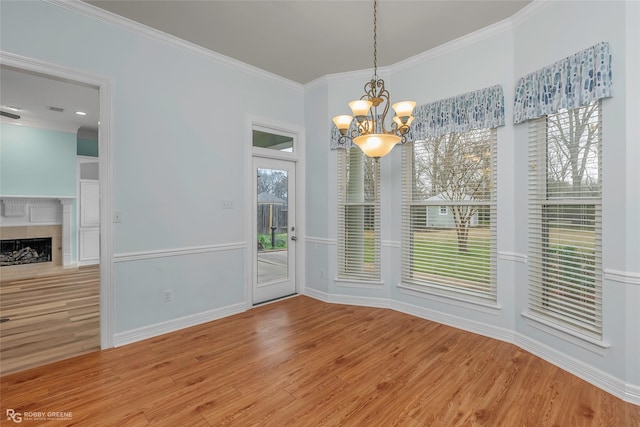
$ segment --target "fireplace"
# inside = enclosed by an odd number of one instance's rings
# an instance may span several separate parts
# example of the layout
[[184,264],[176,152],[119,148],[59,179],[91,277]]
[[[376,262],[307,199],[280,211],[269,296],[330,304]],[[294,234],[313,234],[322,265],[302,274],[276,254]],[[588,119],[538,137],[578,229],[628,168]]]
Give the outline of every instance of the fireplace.
[[52,237],[46,237],[42,238],[8,239],[0,241],[0,267],[28,264],[44,263],[52,261]]
[[[3,275],[14,270],[22,272],[30,269],[29,265],[34,264],[33,268],[64,267],[72,265],[71,245],[72,241],[72,213],[75,197],[67,196],[0,196],[0,240],[7,240],[51,238],[51,253],[49,260],[38,263],[31,262],[25,265],[20,263],[14,264],[15,259],[11,260],[12,264],[4,264],[10,262],[4,258],[8,256],[3,248]],[[31,247],[31,249],[38,253],[37,257],[31,250],[29,255],[20,254],[21,257],[42,258],[41,250]],[[16,249],[5,250],[13,253]]]

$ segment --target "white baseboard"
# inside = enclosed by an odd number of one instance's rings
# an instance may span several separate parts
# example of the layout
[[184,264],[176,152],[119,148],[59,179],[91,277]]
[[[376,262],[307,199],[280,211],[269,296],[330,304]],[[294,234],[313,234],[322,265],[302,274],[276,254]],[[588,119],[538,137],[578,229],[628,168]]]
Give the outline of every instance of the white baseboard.
[[625,396],[627,396],[627,399],[623,399],[626,401],[640,406],[640,385],[625,384]]
[[246,303],[240,303],[187,316],[139,328],[124,332],[114,334],[114,346],[117,347],[154,337],[164,334],[204,323],[246,311]]
[[361,297],[331,294],[308,288],[304,292],[308,296],[325,302],[373,307],[388,308],[411,315],[467,331],[513,344],[580,378],[609,393],[627,402],[640,405],[640,386],[627,383],[590,365],[523,335],[510,330],[437,311],[390,299]]
[[389,299],[385,298],[378,298],[330,294],[307,287],[305,290],[305,295],[329,303],[361,306],[365,307],[386,308],[391,308]]
[[611,375],[568,355],[521,334],[516,333],[514,344],[523,349],[572,374],[627,402],[640,406],[640,386],[629,384]]
[[393,301],[390,307],[397,311],[456,328],[509,343],[513,343],[514,335],[512,331],[492,325],[475,321],[434,310],[429,309],[398,301]]

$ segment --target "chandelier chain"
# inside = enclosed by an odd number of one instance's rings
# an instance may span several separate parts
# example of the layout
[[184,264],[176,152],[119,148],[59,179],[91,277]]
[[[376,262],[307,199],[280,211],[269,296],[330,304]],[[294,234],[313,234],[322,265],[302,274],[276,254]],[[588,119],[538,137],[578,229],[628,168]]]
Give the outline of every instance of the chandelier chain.
[[374,33],[374,79],[377,80],[377,0],[374,0],[374,27],[373,25]]

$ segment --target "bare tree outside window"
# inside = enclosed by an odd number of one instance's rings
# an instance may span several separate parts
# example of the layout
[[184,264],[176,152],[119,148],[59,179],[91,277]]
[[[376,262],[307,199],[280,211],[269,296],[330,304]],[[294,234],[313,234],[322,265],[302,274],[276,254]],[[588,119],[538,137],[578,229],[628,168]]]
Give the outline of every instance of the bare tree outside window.
[[282,171],[266,169],[261,169],[259,174],[257,183],[258,189],[258,194],[263,193],[268,193],[286,201],[288,192],[288,175]]
[[533,122],[530,126],[530,138],[529,251],[530,291],[529,306],[532,312],[540,313],[569,327],[594,337],[600,337],[601,331],[601,159],[601,102],[594,102],[568,110],[562,110]]
[[472,219],[478,211],[479,207],[470,203],[459,204],[458,202],[487,201],[491,200],[492,183],[490,133],[489,129],[481,129],[459,134],[447,134],[440,137],[415,143],[420,145],[422,155],[415,158],[415,191],[426,199],[437,196],[445,202],[453,202],[449,207],[454,219],[458,243],[458,250],[465,253],[468,249],[467,244]]
[[496,267],[495,256],[496,214],[495,163],[496,129],[479,129],[461,133],[453,133],[406,145],[403,152],[403,283],[430,287],[434,290],[493,301],[496,296],[495,285]]
[[599,103],[592,103],[585,106],[549,116],[547,120],[547,136],[548,140],[547,157],[547,191],[550,197],[581,197],[590,196],[597,197],[600,190],[600,183],[598,173],[600,129],[599,124]]

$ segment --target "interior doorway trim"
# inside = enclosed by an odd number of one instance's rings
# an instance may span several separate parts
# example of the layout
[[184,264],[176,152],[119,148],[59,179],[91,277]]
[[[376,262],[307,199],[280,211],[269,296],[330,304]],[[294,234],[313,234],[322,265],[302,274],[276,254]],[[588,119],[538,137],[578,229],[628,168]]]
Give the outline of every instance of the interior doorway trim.
[[100,207],[100,340],[102,349],[113,347],[114,337],[114,299],[113,276],[113,228],[112,217],[114,196],[113,195],[113,147],[111,139],[112,133],[112,102],[111,95],[112,81],[107,78],[93,75],[51,63],[0,51],[0,64],[65,80],[97,87],[99,91],[100,111],[99,140],[99,164],[101,201]]

